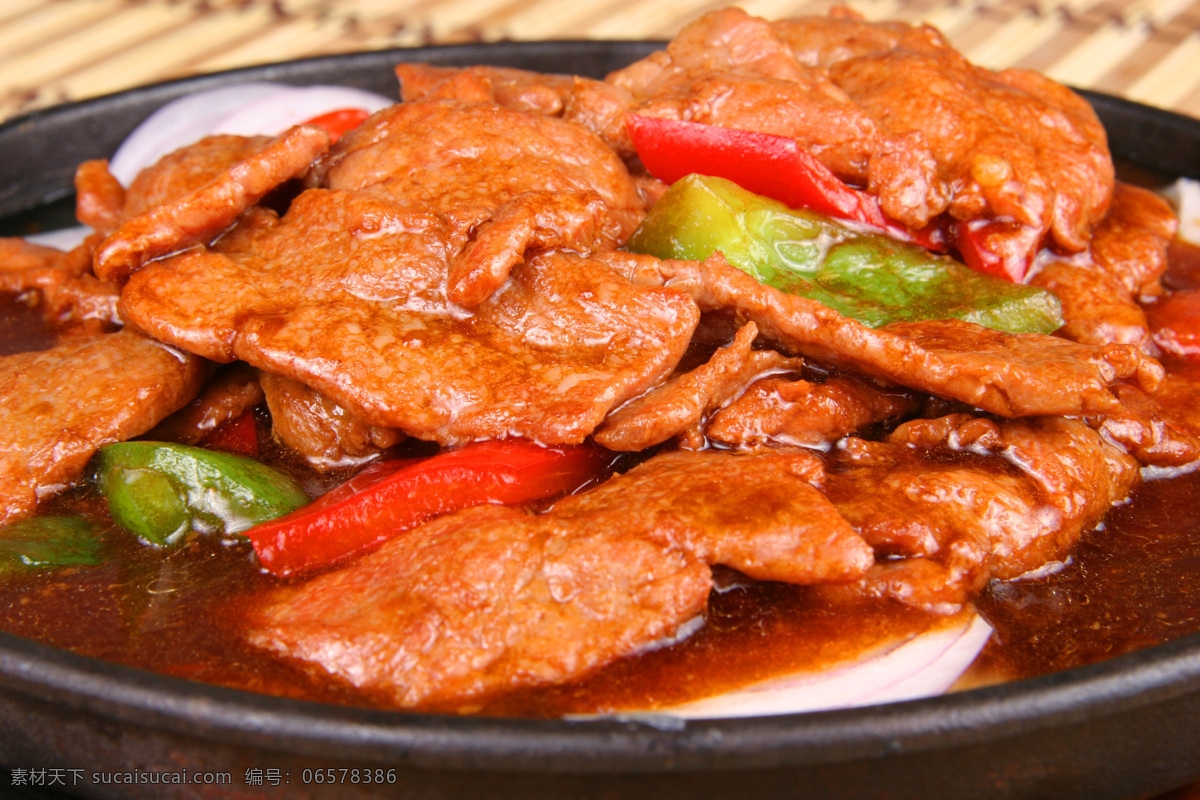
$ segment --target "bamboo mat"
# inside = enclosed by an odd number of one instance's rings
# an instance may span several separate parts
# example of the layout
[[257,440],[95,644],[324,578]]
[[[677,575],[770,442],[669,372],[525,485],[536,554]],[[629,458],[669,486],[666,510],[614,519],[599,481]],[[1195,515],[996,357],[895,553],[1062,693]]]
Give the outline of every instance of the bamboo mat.
[[[498,40],[668,38],[692,17],[727,3],[708,0],[597,0],[569,3],[558,0],[4,0],[0,5],[0,119],[60,102],[86,98],[165,79],[230,68],[317,55],[400,46]],[[992,68],[1015,66],[1036,68],[1069,85],[1096,89],[1200,118],[1200,0],[852,0],[850,4],[871,19],[891,18],[934,23],[973,61]],[[770,18],[824,12],[833,0],[747,0],[740,4],[749,12]]]

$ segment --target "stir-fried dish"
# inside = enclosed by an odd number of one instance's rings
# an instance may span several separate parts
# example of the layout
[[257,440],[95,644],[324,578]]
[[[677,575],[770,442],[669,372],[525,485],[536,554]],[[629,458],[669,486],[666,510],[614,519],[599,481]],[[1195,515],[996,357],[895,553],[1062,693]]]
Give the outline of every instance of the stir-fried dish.
[[[391,708],[542,715],[673,708],[798,671],[812,672],[960,625],[992,635],[968,682],[1018,677],[1091,661],[1200,628],[1194,602],[1141,600],[1136,587],[1160,575],[1194,598],[1193,469],[1200,459],[1196,358],[1200,327],[1194,252],[1176,240],[1177,212],[1157,193],[1118,179],[1102,125],[1084,99],[1037,73],[974,67],[930,27],[868,22],[848,11],[771,23],[731,8],[700,17],[662,50],[601,80],[499,68],[399,64],[400,101],[373,113],[342,112],[268,136],[212,134],[156,160],[124,186],[100,160],[76,171],[77,217],[90,233],[71,251],[0,239],[4,323],[0,367],[0,628],[100,657],[252,690]],[[1066,608],[1084,585],[1101,619]],[[1158,629],[1122,621],[1123,607],[1160,621]]]

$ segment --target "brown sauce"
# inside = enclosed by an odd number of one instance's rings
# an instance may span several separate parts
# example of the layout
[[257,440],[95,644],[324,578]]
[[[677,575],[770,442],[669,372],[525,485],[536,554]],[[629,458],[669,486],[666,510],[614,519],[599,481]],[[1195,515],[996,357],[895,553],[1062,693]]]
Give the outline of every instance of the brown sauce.
[[993,584],[977,602],[981,611],[997,629],[983,656],[984,663],[1008,678],[1026,677],[1092,663],[1200,631],[1200,508],[1195,499],[1200,491],[1200,473],[1149,482],[1137,489],[1131,502],[1111,509],[1102,527],[1082,537],[1061,572],[1041,579]]
[[683,642],[619,661],[584,680],[562,686],[519,691],[506,695],[479,709],[488,714],[551,717],[600,711],[649,710],[677,705],[702,697],[716,695],[780,675],[816,670],[869,653],[885,643],[922,633],[942,621],[892,602],[864,603],[835,607],[818,601],[806,587],[738,581],[733,587],[712,594],[704,627]]
[[[57,338],[54,328],[46,321],[45,316],[37,307],[36,302],[28,303],[23,299],[0,293],[0,356],[26,351],[44,350],[53,346]],[[36,295],[30,295],[29,299],[36,300]]]

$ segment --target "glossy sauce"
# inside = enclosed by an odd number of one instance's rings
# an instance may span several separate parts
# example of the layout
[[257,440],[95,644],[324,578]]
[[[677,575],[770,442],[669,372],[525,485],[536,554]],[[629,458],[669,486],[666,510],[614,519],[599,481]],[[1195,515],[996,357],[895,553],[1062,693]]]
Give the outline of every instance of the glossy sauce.
[[1172,480],[1148,482],[1137,490],[1131,503],[1113,508],[1102,528],[1087,534],[1076,546],[1065,569],[1045,579],[993,584],[978,602],[980,610],[997,628],[984,654],[985,663],[1010,678],[1025,677],[1091,663],[1200,631],[1200,505],[1200,475],[1193,474]]
[[44,350],[52,347],[56,339],[55,331],[46,321],[43,314],[20,299],[0,294],[0,356],[26,351]]

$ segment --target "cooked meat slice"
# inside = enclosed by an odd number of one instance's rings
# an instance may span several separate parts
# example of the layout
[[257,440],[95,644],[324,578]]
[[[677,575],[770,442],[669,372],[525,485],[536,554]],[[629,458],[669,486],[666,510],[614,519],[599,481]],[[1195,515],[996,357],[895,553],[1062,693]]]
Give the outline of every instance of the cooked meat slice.
[[705,435],[712,440],[736,447],[756,446],[771,443],[816,447],[827,447],[844,436],[874,425],[897,422],[918,410],[922,404],[922,398],[900,390],[885,390],[872,383],[850,375],[839,375],[818,383],[793,377],[765,377],[755,382],[738,398],[715,414],[705,427]]
[[385,705],[467,711],[473,698],[515,687],[564,682],[681,631],[687,622],[702,614],[712,581],[707,566],[680,550],[671,551],[636,536],[622,536],[614,526],[575,530],[549,519],[536,524],[520,512],[500,506],[480,506],[430,522],[350,566],[275,592],[263,611],[250,620],[247,638],[253,644],[344,679]]
[[[93,335],[112,331],[121,324],[116,312],[117,292],[91,274],[94,254],[109,235],[127,220],[168,202],[179,202],[262,150],[271,141],[266,137],[212,136],[177,151],[142,171],[127,190],[109,173],[107,161],[95,160],[82,163],[75,174],[77,219],[97,231],[71,253],[30,245],[19,240],[0,240],[0,291],[16,293],[39,290],[47,318],[65,335]],[[158,232],[169,232],[173,221],[167,212]]]
[[64,275],[60,272],[56,274],[44,274],[38,286],[43,296],[42,307],[48,321],[56,327],[60,336],[87,336],[115,331],[121,326],[117,309],[119,297],[113,287],[100,281],[90,274],[74,275]]
[[76,217],[79,222],[105,235],[116,229],[123,220],[126,201],[125,189],[109,171],[107,159],[85,161],[79,165],[73,178],[76,192]]
[[[830,80],[828,72],[799,63],[789,46],[772,30],[769,23],[734,7],[709,13],[684,28],[668,45],[666,50],[609,75],[605,81],[631,98],[627,110],[646,115],[687,120],[789,136],[845,179],[865,181],[870,155],[877,147],[877,123]],[[613,99],[601,90],[596,98],[582,97],[575,99],[567,117],[582,120],[573,110],[592,110],[597,104],[612,103]],[[612,143],[629,155],[633,154],[627,138]],[[585,96],[592,88],[582,83],[577,91]]]
[[122,295],[122,314],[157,338],[218,361],[244,360],[264,371],[292,378],[320,392],[364,422],[444,444],[517,435],[548,444],[578,443],[587,437],[611,409],[668,377],[686,348],[699,316],[693,301],[681,291],[634,286],[603,263],[565,253],[545,252],[518,266],[502,289],[471,313],[446,301],[446,276],[452,247],[445,218],[402,209],[366,194],[311,189],[298,197],[282,220],[224,238],[215,252],[191,252],[152,264],[135,274]]
[[116,311],[118,296],[113,288],[100,282],[89,272],[92,253],[100,235],[92,235],[72,251],[67,252],[31,244],[20,239],[0,239],[0,292],[22,295],[35,291],[43,314],[59,336],[90,336],[113,331],[121,325]]
[[870,552],[811,484],[820,480],[820,462],[802,452],[749,455],[680,451],[661,455],[587,493],[566,498],[545,514],[533,516],[506,507],[482,506],[443,517],[387,542],[380,550],[344,568],[277,590],[251,623],[246,636],[255,645],[327,670],[393,705],[462,710],[485,695],[525,686],[565,682],[663,639],[686,635],[691,621],[703,614],[712,582],[709,563],[729,564],[761,578],[806,582],[856,579],[871,562]]
[[[117,293],[91,275],[93,256],[106,237],[128,220],[166,203],[177,203],[226,174],[241,162],[254,156],[270,143],[269,137],[221,136],[208,137],[168,155],[142,171],[127,190],[109,173],[107,160],[95,160],[82,163],[75,174],[77,219],[98,232],[67,256],[49,249],[50,259],[37,270],[24,270],[22,274],[6,274],[0,277],[0,290],[17,291],[36,288],[43,294],[47,315],[66,333],[94,334],[113,330],[120,324],[116,314]],[[168,233],[173,223],[168,212],[164,212],[158,232]]]
[[1132,346],[1108,345],[1101,347],[1080,346],[1051,336],[1000,333],[965,322],[932,321],[895,323],[885,327],[884,335],[895,338],[882,344],[898,357],[895,362],[878,364],[877,376],[896,383],[905,382],[903,363],[921,371],[907,381],[917,389],[964,402],[1003,416],[1022,416],[1068,414],[1116,409],[1121,405],[1112,388],[1120,381],[1131,380],[1152,391],[1164,374],[1160,365]]
[[1125,498],[1140,479],[1136,461],[1078,420],[1052,417],[994,422],[962,415],[905,423],[882,443],[851,439],[834,453],[825,490],[839,511],[875,549],[877,562],[863,582],[834,592],[888,596],[933,611],[954,611],[990,578],[1010,579],[1064,557],[1079,536],[1099,523],[1112,504]]
[[497,207],[488,219],[474,228],[471,239],[462,252],[452,258],[447,283],[448,297],[452,302],[469,307],[478,306],[502,286],[513,268],[524,260],[527,251],[566,247],[586,253],[594,249],[614,246],[619,243],[605,232],[608,210],[599,196],[592,193],[552,192],[526,192],[506,201]]
[[312,466],[320,471],[355,465],[378,457],[382,451],[402,441],[405,436],[397,430],[370,425],[356,418],[327,397],[292,379],[261,372],[261,384],[271,415],[273,436],[299,454]]
[[1158,294],[1160,277],[1166,269],[1168,248],[1178,225],[1176,216],[1164,200],[1149,191],[1117,182],[1111,209],[1096,229],[1088,253],[1065,258],[1044,255],[1029,282],[1054,292],[1061,299],[1066,324],[1060,333],[1070,339],[1087,344],[1123,343],[1136,345],[1149,354],[1154,352],[1146,316],[1136,301],[1141,294]]
[[1150,396],[1132,386],[1119,387],[1118,392],[1123,405],[1118,412],[1089,418],[1088,422],[1106,437],[1122,446],[1143,465],[1154,467],[1176,468],[1190,465],[1200,459],[1200,411],[1195,402],[1195,383],[1174,373],[1168,373],[1158,391]]
[[803,584],[839,583],[852,580],[870,566],[873,558],[862,542],[842,521],[820,491],[826,475],[821,460],[805,450],[779,449],[741,455],[722,451],[673,451],[661,454],[592,491],[562,500],[552,510],[557,519],[576,518],[584,528],[594,514],[630,514],[630,502],[636,498],[646,535],[668,547],[682,547],[708,563],[728,566],[753,578]]
[[867,21],[859,14],[844,6],[834,6],[826,17],[808,16],[795,19],[781,19],[770,22],[771,31],[788,45],[799,62],[808,66],[826,68],[848,59],[883,55],[895,49],[912,28],[908,24],[896,21]]
[[818,302],[768,287],[724,261],[719,253],[703,261],[663,261],[625,254],[605,255],[605,262],[640,284],[675,286],[691,293],[703,311],[728,309],[758,324],[761,334],[786,349],[850,372],[868,375],[891,385],[903,386],[968,404],[1006,417],[1112,412],[1121,406],[1111,387],[1118,381],[1131,380],[1152,391],[1163,375],[1162,366],[1134,347],[1125,345],[1090,346],[1044,335],[1004,333],[957,320],[899,321],[874,330],[840,315]]
[[1115,187],[1112,204],[1108,214],[1096,229],[1091,244],[1091,255],[1097,267],[1119,281],[1130,295],[1157,294],[1160,288],[1159,281],[1167,266],[1167,251],[1179,227],[1179,217],[1161,196],[1146,189],[1119,182]]
[[1112,505],[1123,500],[1141,480],[1135,460],[1077,419],[1053,417],[993,422],[958,414],[937,419],[909,421],[888,437],[891,443],[931,452],[945,448],[988,452],[1014,464],[1044,496],[1044,502],[1054,509],[1060,529],[1047,536],[1036,532],[1031,536],[1022,531],[1008,531],[1000,538],[994,538],[989,568],[994,577],[1011,579],[1065,552],[1082,531],[1095,526]]
[[636,153],[626,123],[626,116],[636,106],[630,92],[611,82],[579,77],[570,95],[565,102],[563,118],[576,123],[594,132],[608,145],[623,158],[632,160]]
[[150,207],[138,215],[128,218],[105,240],[96,253],[94,267],[96,276],[107,282],[120,283],[149,261],[192,246],[210,241],[234,223],[240,215],[281,184],[306,172],[316,158],[329,148],[329,135],[321,129],[311,126],[297,126],[189,193]]
[[470,229],[462,232],[468,246],[455,259],[449,285],[449,299],[465,306],[476,306],[503,284],[511,267],[522,260],[526,251],[560,246],[584,253],[615,247],[624,242],[644,215],[645,203],[625,165],[599,138],[581,126],[558,119],[520,112],[489,103],[433,101],[397,105],[376,114],[340,140],[309,182],[337,190],[366,190],[398,205],[462,218]]
[[516,110],[550,116],[560,116],[577,79],[572,76],[542,73],[511,68],[486,66],[456,67],[441,67],[423,63],[405,63],[396,66],[395,71],[400,83],[402,100],[407,103],[432,99],[473,99],[478,98]]
[[705,446],[701,426],[711,413],[744,389],[749,382],[765,373],[795,370],[802,368],[801,359],[788,359],[772,351],[753,351],[752,346],[758,330],[752,322],[740,328],[731,344],[717,351],[709,361],[692,371],[675,375],[662,385],[631,401],[612,413],[594,434],[594,440],[609,449],[619,451],[641,451],[676,437],[684,437],[690,450]]
[[192,444],[200,444],[224,424],[237,418],[246,411],[253,408],[263,401],[264,395],[256,372],[242,362],[235,362],[218,369],[197,397],[154,427],[148,434],[148,438]]
[[995,234],[995,247],[1027,251],[1049,238],[1061,250],[1081,252],[1109,204],[1115,177],[1104,130],[1087,101],[1044,77],[1020,70],[994,72],[969,64],[935,29],[839,18],[802,17],[772,24],[734,8],[711,12],[690,24],[664,50],[607,77],[608,89],[581,81],[568,105],[567,117],[593,127],[628,157],[633,151],[620,122],[627,113],[695,121],[791,137],[839,176],[876,194],[888,216],[920,229],[944,212],[959,220],[989,219],[1006,223]]
[[636,225],[645,209],[625,166],[592,132],[562,120],[518,112],[494,104],[433,101],[395,105],[379,112],[340,139],[309,179],[325,188],[345,190],[368,189],[401,205],[414,205],[433,212],[445,212],[458,207],[483,207],[491,209],[526,192],[597,193],[614,216],[609,236],[621,241]]
[[1094,261],[1077,256],[1070,258],[1045,258],[1029,283],[1051,291],[1061,302],[1065,324],[1058,333],[1072,341],[1095,345],[1114,343],[1134,345],[1148,354],[1155,353],[1145,312],[1130,296],[1128,291],[1115,276],[1098,268]]
[[94,160],[81,163],[75,174],[76,202],[76,216],[80,222],[107,236],[117,229],[124,221],[149,211],[157,206],[178,200],[200,189],[259,152],[271,142],[270,137],[256,136],[212,135],[172,152],[142,170],[126,189],[109,171],[107,160]]
[[87,462],[101,445],[141,435],[192,398],[207,376],[207,365],[200,359],[134,333],[122,332],[65,342],[49,350],[0,357],[0,427],[5,443],[0,449],[0,523],[31,513],[41,498],[60,491],[79,479]]
[[[17,274],[30,270],[34,270],[57,266],[64,253],[60,250],[35,244],[18,237],[0,237],[0,277],[12,274]],[[19,291],[19,288],[3,285],[5,291]]]
[[[1049,235],[1058,247],[1075,253],[1086,249],[1092,230],[1108,209],[1115,177],[1104,128],[1087,102],[1064,87],[1035,73],[1021,70],[990,71],[970,64],[936,31],[928,26],[911,29],[890,53],[847,59],[830,66],[830,78],[886,131],[885,147],[871,154],[868,188],[879,196],[886,214],[917,228],[945,209],[960,221],[981,218],[1003,220]],[[931,155],[937,166],[931,176],[923,160]],[[913,148],[887,146],[894,142],[909,142]]]
[[74,249],[66,251],[34,244],[20,238],[0,238],[0,291],[15,293],[44,288],[53,279],[63,280],[90,273],[91,255],[101,237],[94,235],[88,237]]
[[271,141],[271,137],[259,136],[211,135],[166,155],[155,163],[144,168],[126,189],[121,221],[142,214],[157,206],[178,200],[201,189],[239,164],[261,152]]

